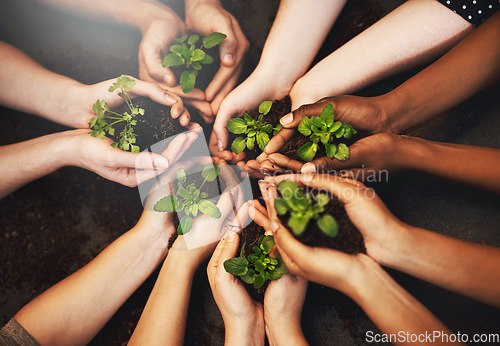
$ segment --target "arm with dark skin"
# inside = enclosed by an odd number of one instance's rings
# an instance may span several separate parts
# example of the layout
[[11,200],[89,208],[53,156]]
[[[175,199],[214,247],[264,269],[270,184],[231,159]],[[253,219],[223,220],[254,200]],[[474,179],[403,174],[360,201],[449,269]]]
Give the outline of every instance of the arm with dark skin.
[[[384,95],[373,97],[341,96],[326,98],[313,104],[304,105],[281,119],[284,129],[270,141],[264,152],[258,159],[259,163],[263,164],[265,160],[273,154],[276,161],[277,152],[294,134],[296,128],[304,116],[318,115],[327,103],[332,103],[335,109],[336,119],[348,122],[353,125],[356,129],[373,133],[400,133],[415,128],[480,91],[496,83],[500,78],[500,13],[496,13],[466,37],[449,52],[433,64],[392,91]],[[283,158],[277,157],[278,162],[283,162]],[[265,167],[272,168],[271,164]]]

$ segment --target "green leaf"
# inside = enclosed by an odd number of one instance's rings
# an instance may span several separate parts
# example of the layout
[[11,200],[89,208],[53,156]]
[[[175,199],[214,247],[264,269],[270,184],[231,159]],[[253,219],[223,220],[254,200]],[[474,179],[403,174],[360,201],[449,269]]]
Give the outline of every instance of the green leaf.
[[320,116],[323,122],[327,124],[331,124],[334,120],[334,108],[332,104],[330,103],[328,103],[322,110],[321,115],[322,116]]
[[221,217],[221,213],[218,207],[212,202],[208,200],[204,199],[203,199],[198,202],[198,207],[200,211],[206,215],[211,216],[209,217],[219,218]]
[[264,264],[261,260],[257,260],[254,264],[255,265],[255,269],[256,271],[261,273],[265,271],[266,267],[267,267],[265,263]]
[[261,245],[260,245],[265,254],[269,254],[274,247],[275,246],[275,242],[273,236],[267,236],[266,234],[262,240]]
[[307,136],[311,135],[312,131],[311,130],[312,123],[309,117],[304,117],[301,121],[298,126],[298,131],[305,136]]
[[263,274],[256,275],[254,283],[254,288],[257,289],[261,288],[265,282],[265,273],[261,273]]
[[270,110],[272,105],[272,101],[263,101],[259,106],[259,113],[266,115],[268,114]]
[[122,75],[116,79],[118,80],[110,86],[108,90],[110,92],[112,92],[119,88],[123,88],[124,91],[130,91],[132,87],[136,84],[135,80],[132,79],[125,75]]
[[279,122],[276,127],[273,130],[273,136],[277,134],[282,128],[282,126]]
[[297,152],[299,157],[303,160],[306,161],[312,161],[314,158],[316,154],[317,150],[317,144],[309,142],[300,147]]
[[335,134],[336,138],[340,138],[344,135],[345,129],[346,128],[342,127],[338,129]]
[[187,40],[188,36],[186,35],[183,36],[179,38],[175,39],[175,42],[180,44],[185,42]]
[[254,121],[246,112],[245,114],[244,112],[243,117],[247,124],[250,124],[254,122]]
[[279,215],[283,215],[287,213],[288,209],[286,201],[282,198],[276,198],[275,201],[275,208],[277,212]]
[[272,124],[267,124],[262,127],[262,131],[266,132],[267,134],[271,134],[273,129],[273,128]]
[[184,184],[186,181],[186,174],[184,168],[181,168],[177,170],[176,175],[176,179],[182,184]]
[[253,284],[255,280],[256,275],[255,271],[251,268],[249,268],[246,274],[240,276],[240,279],[246,283],[249,284]]
[[269,142],[269,135],[265,132],[258,132],[256,136],[258,146],[263,152],[265,148]]
[[89,124],[89,128],[91,128],[96,125],[96,124],[98,117],[94,117],[90,120]]
[[204,59],[206,55],[206,54],[203,50],[199,49],[195,49],[193,52],[191,59],[196,62],[196,61],[200,61]]
[[311,119],[312,126],[315,126],[317,129],[312,128],[314,132],[318,132],[318,131],[324,123],[322,119],[318,116],[312,116]]
[[276,270],[272,270],[274,271],[269,272],[267,278],[272,281],[280,279],[282,275],[280,271]]
[[188,71],[184,71],[181,76],[180,80],[180,84],[183,92],[186,94],[190,92],[191,92],[194,87],[196,80],[196,74],[192,72]]
[[344,124],[345,128],[344,138],[349,139],[358,132],[352,127],[352,126],[348,124]]
[[174,207],[178,204],[177,199],[177,197],[173,195],[169,195],[160,199],[154,206],[154,210],[158,212],[171,212],[176,211],[176,207]]
[[288,225],[292,230],[294,234],[298,236],[302,234],[305,230],[310,220],[310,217],[308,217],[300,215],[293,215],[289,218],[288,223]]
[[282,274],[289,274],[289,272],[284,263],[281,257],[279,257],[277,258],[278,264],[275,270],[275,271],[279,271]]
[[246,141],[246,145],[249,150],[253,150],[255,146],[255,137],[248,137]]
[[187,200],[191,197],[191,195],[188,190],[187,190],[181,186],[180,185],[177,193],[182,197]]
[[215,32],[203,38],[203,46],[206,48],[211,48],[216,46],[222,42],[227,36],[227,35],[217,32]]
[[204,58],[199,62],[202,64],[209,64],[213,63],[214,60],[210,55],[206,54]]
[[173,66],[177,66],[182,65],[185,63],[185,59],[178,53],[172,53],[170,54],[169,54],[164,57],[162,66],[168,68]]
[[208,181],[213,181],[219,175],[220,171],[219,167],[215,164],[212,163],[205,166],[202,171],[201,176]]
[[199,37],[200,39],[199,35],[195,34],[194,34],[189,37],[188,42],[189,45],[194,45],[197,41],[198,43]]
[[140,153],[140,147],[136,145],[131,145],[131,152],[134,154]]
[[110,145],[114,148],[117,148],[119,143],[118,142],[114,142]]
[[170,48],[171,53],[176,53],[181,54],[182,50],[183,50],[181,45],[172,45]]
[[292,200],[296,197],[298,196],[300,191],[298,186],[295,182],[288,180],[284,180],[278,184],[278,190],[285,200]]
[[330,202],[330,197],[325,193],[319,193],[316,197],[316,202],[320,207],[324,207],[326,205]]
[[244,138],[242,137],[237,137],[233,142],[231,146],[231,149],[234,153],[238,154],[242,152],[245,148],[246,146],[246,142]]
[[326,154],[329,158],[333,158],[337,150],[337,147],[333,144],[329,143],[325,143],[325,146]]
[[235,118],[229,120],[226,125],[228,131],[234,134],[240,134],[244,133],[247,129],[247,124],[244,119],[239,118]]
[[341,161],[343,161],[349,159],[350,155],[350,152],[348,147],[344,143],[340,143],[338,146],[338,149],[334,157]]
[[342,123],[338,121],[336,122],[334,122],[330,128],[329,132],[330,131],[332,133],[336,132],[342,125]]
[[326,214],[317,220],[317,224],[318,226],[327,236],[334,237],[338,234],[338,226],[337,222],[334,217],[328,214]]
[[238,276],[242,276],[246,274],[249,270],[248,266],[249,262],[243,257],[235,257],[237,258],[232,258],[225,261],[223,265],[226,271],[227,272],[234,275]]
[[192,218],[188,216],[184,216],[180,221],[179,225],[177,229],[177,233],[181,235],[188,233],[191,229],[193,224],[193,222]]

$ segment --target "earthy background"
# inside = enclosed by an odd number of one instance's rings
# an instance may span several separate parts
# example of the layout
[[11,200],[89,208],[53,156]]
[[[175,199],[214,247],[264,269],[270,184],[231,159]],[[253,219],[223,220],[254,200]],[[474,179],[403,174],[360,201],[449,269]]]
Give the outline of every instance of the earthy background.
[[[87,263],[111,242],[134,225],[142,210],[137,191],[105,180],[94,174],[78,168],[68,167],[32,183],[0,201],[0,325],[4,324],[25,304],[51,286]],[[137,53],[141,33],[129,28],[111,23],[82,19],[47,7],[32,0],[3,0],[0,15],[0,39],[15,45],[45,67],[88,84],[94,83],[127,73],[137,76]],[[500,200],[497,196],[424,175],[407,173],[391,178],[389,182],[374,186],[392,212],[405,222],[464,240],[499,246]],[[309,343],[317,345],[362,345],[366,331],[377,329],[354,303],[343,295],[330,289],[311,284],[303,314],[303,328]],[[500,105],[498,98],[500,88],[497,86],[480,94],[412,133],[427,139],[500,148]],[[394,271],[389,271],[394,278],[424,304],[455,332],[468,333],[499,333],[500,311]],[[224,329],[220,315],[211,295],[203,266],[195,278],[186,333],[186,344],[223,345]],[[245,74],[249,73],[257,62],[279,2],[275,0],[241,1],[224,1],[225,6],[239,21],[251,44]],[[351,0],[329,36],[320,57],[337,47],[403,2],[395,0]],[[154,281],[154,275],[129,300],[94,340],[95,345],[125,344],[138,319]],[[0,146],[13,143],[66,129],[39,118],[0,107]],[[364,95],[376,95],[391,89],[417,71],[413,71],[379,83],[364,91]],[[183,13],[182,1],[172,1],[172,7]],[[473,166],[474,158],[464,157]]]

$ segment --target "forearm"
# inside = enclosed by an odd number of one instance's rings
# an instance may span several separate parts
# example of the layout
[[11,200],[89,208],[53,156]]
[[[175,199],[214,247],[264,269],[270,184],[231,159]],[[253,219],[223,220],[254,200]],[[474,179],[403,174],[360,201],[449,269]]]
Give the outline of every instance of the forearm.
[[172,16],[176,16],[168,7],[155,0],[122,0],[118,2],[111,0],[83,0],[79,1],[67,0],[37,0],[71,12],[80,16],[85,15],[105,19],[110,18],[118,22],[138,28],[143,33],[153,20]]
[[158,265],[166,254],[169,234],[165,231],[160,232],[142,228],[136,226],[114,242],[90,263],[66,279],[62,281],[38,297],[22,309],[15,317],[41,344],[85,344],[89,342],[128,298],[142,283]]
[[389,76],[411,68],[437,57],[450,48],[466,35],[472,29],[472,25],[468,23],[460,17],[434,0],[416,1],[408,1],[334,52],[315,66],[302,78],[298,80],[291,93],[293,110],[304,104],[315,102],[325,97],[352,93],[366,86]]
[[266,334],[268,338],[270,346],[279,345],[308,345],[301,328],[300,318],[293,320],[286,321],[282,320],[277,323],[273,323],[269,326],[270,322],[266,323]]
[[224,319],[225,333],[225,345],[229,346],[233,345],[242,346],[249,346],[264,345],[265,337],[264,326],[261,319],[256,319],[258,320],[250,322],[248,321],[241,321],[226,319]]
[[0,66],[0,103],[8,107],[47,118],[53,121],[68,125],[64,120],[65,115],[74,111],[71,106],[77,103],[79,90],[82,85],[74,80],[52,72],[46,69],[34,61],[16,48],[4,42],[0,42],[0,60],[3,62]]
[[438,115],[498,81],[500,77],[500,19],[500,12],[497,12],[482,24],[442,58],[391,92],[380,98],[386,104],[389,111],[388,119],[390,123],[388,129],[395,133],[399,133],[415,127]]
[[71,149],[68,140],[70,137],[68,132],[59,133],[48,135],[23,142],[0,147],[0,174],[2,178],[0,181],[0,198],[4,197],[10,193],[30,182],[50,173],[68,164]]
[[[431,312],[400,286],[379,266],[372,261],[364,261],[367,265],[366,269],[363,273],[356,285],[350,292],[346,292],[365,312],[367,315],[384,334],[392,334],[399,335],[398,333],[421,335],[430,334],[437,332],[444,334],[452,334]],[[405,343],[400,340],[395,342],[396,345],[411,343],[408,339]],[[440,342],[440,344],[448,344],[445,342]],[[419,340],[425,343],[425,339]]]
[[423,172],[440,177],[475,186],[488,191],[492,191],[500,194],[500,182],[498,178],[500,175],[500,149],[488,148],[435,142],[423,140],[419,138],[403,136],[401,139],[399,152],[395,157],[405,168]]
[[197,267],[188,261],[184,255],[185,250],[172,249],[166,259],[160,272],[159,276],[142,314],[137,326],[130,340],[129,345],[183,345],[189,301],[193,277]]
[[392,252],[391,256],[386,257],[382,264],[388,266],[455,292],[465,295],[496,307],[500,307],[500,288],[498,284],[500,277],[498,269],[500,265],[500,249],[483,245],[462,241],[422,229],[410,227],[399,237],[396,248]]
[[294,82],[306,72],[343,7],[347,0],[324,0],[318,1],[296,0],[282,0],[276,18],[266,41],[260,61],[256,70],[262,73],[261,78],[268,81],[272,75],[273,85],[286,86],[290,89]]

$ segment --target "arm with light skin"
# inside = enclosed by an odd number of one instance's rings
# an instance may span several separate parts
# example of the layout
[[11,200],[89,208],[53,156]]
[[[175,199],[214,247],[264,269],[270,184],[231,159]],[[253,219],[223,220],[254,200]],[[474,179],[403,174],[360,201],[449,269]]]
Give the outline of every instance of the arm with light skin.
[[[248,204],[243,204],[239,193],[237,197],[233,188],[238,185],[236,177],[229,167],[223,161],[219,162],[220,173],[227,187],[217,202],[217,206],[222,213],[219,219],[202,214],[193,221],[193,227],[187,234],[178,236],[171,249],[164,263],[152,292],[130,341],[129,345],[148,345],[183,344],[189,300],[193,277],[197,268],[212,252],[216,244],[223,234],[224,230],[223,224],[226,220],[229,225],[237,226],[245,223],[248,216]],[[235,217],[230,213],[234,210],[239,210]]]
[[130,187],[135,186],[162,173],[187,150],[189,146],[197,137],[197,130],[187,134],[178,134],[162,154],[150,153],[146,152],[135,154],[111,147],[112,140],[107,138],[103,140],[96,137],[91,137],[88,130],[73,130],[44,136],[23,142],[0,147],[0,173],[2,177],[0,184],[0,199],[19,188],[32,181],[66,166],[75,166],[87,169],[108,179]]
[[340,199],[345,205],[346,211],[350,219],[363,235],[368,256],[378,263],[401,271],[447,289],[500,308],[500,287],[496,284],[500,279],[498,268],[500,264],[500,248],[466,242],[408,225],[394,217],[373,190],[368,189],[360,182],[328,175],[308,174],[300,174],[265,178],[271,184],[277,184],[283,180],[293,180],[300,184],[329,191]]
[[49,289],[24,307],[15,315],[15,319],[40,343],[53,345],[88,344],[92,339],[127,299],[144,281],[161,262],[167,253],[168,240],[175,229],[173,225],[171,214],[160,214],[145,210],[136,226],[116,240],[98,255],[94,260],[78,271]]
[[[397,334],[400,330],[412,334],[424,334],[439,331],[446,335],[452,333],[427,309],[393,280],[373,259],[364,254],[350,255],[335,250],[318,247],[307,247],[294,238],[288,230],[282,225],[277,217],[274,207],[274,200],[278,194],[275,187],[264,182],[260,184],[271,222],[270,227],[281,255],[290,272],[307,279],[336,289],[353,299],[384,334]],[[352,189],[355,185],[347,183],[341,183]],[[396,344],[407,344],[402,342],[396,342]],[[324,263],[330,263],[326,267]]]
[[285,128],[272,139],[258,160],[262,164],[268,157],[281,155],[275,153],[293,136],[298,125],[303,117],[320,114],[322,108],[328,103],[332,103],[335,109],[336,119],[348,122],[359,130],[375,133],[387,132],[400,133],[418,126],[500,80],[500,38],[500,13],[496,13],[483,23],[440,59],[389,93],[375,97],[361,97],[345,95],[327,98],[312,104],[302,106],[281,119],[281,123]]
[[[105,81],[92,85],[85,85],[67,77],[57,74],[46,69],[14,47],[4,42],[0,42],[0,58],[2,62],[0,69],[0,103],[11,108],[40,116],[52,121],[74,128],[88,128],[90,119],[95,116],[91,108],[97,99],[106,100],[112,108],[124,102],[118,95],[119,90],[110,93],[108,89],[117,79]],[[156,85],[128,76],[136,81],[130,93],[132,97],[136,95],[146,96],[159,103],[168,106],[172,106],[171,113],[173,118],[180,118],[180,123],[184,126],[188,125],[190,118],[189,113],[185,110],[181,100],[177,95],[168,93]]]
[[257,106],[263,101],[279,99],[288,94],[296,80],[305,73],[345,3],[345,0],[337,0],[333,1],[323,0],[314,2],[301,0],[287,0],[281,2],[277,15],[265,44],[261,58],[255,71],[239,86],[230,93],[221,104],[216,119],[212,136],[210,142],[211,153],[232,161],[234,154],[224,149],[228,146],[228,135],[225,123],[232,117]]

